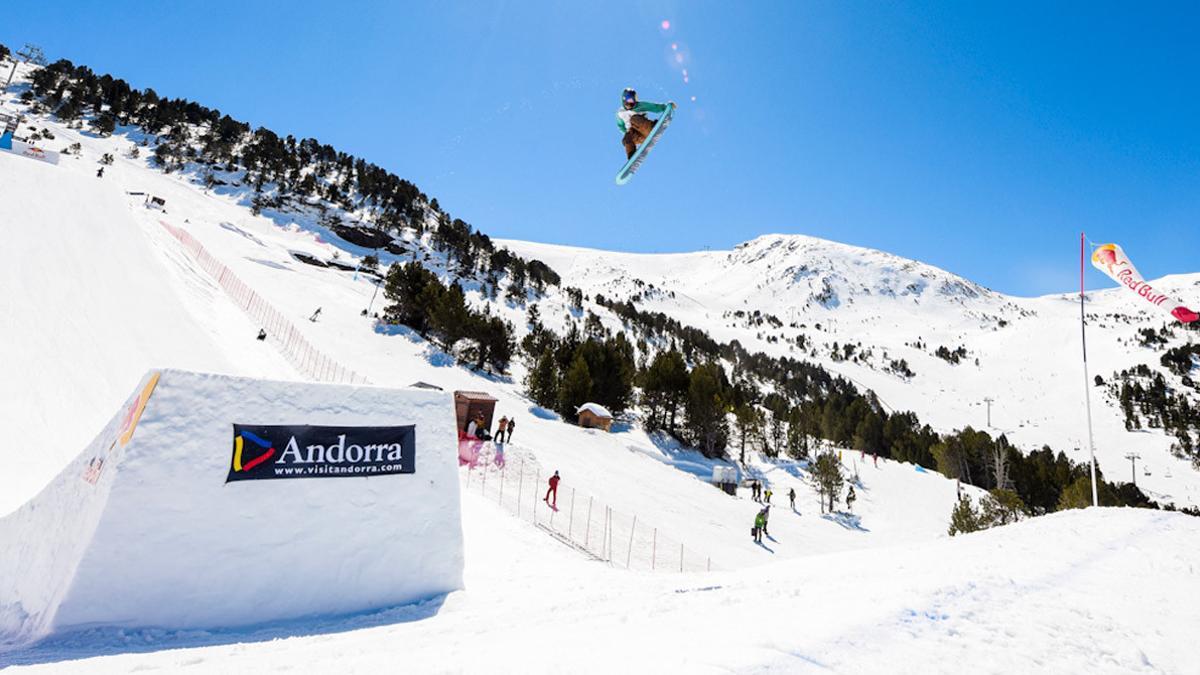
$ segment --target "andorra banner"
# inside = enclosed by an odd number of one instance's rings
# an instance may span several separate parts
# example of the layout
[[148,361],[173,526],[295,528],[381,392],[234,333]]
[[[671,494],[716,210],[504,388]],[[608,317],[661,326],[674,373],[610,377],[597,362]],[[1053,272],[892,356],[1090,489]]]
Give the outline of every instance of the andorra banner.
[[295,478],[362,477],[415,473],[415,426],[367,427],[347,427],[292,425],[250,425],[234,424],[232,460],[226,483],[234,481]]
[[1090,259],[1094,267],[1103,272],[1119,284],[1141,297],[1144,301],[1158,307],[1183,323],[1190,323],[1200,319],[1200,315],[1187,308],[1182,302],[1156,290],[1144,280],[1120,246],[1116,244],[1105,244],[1096,248]]

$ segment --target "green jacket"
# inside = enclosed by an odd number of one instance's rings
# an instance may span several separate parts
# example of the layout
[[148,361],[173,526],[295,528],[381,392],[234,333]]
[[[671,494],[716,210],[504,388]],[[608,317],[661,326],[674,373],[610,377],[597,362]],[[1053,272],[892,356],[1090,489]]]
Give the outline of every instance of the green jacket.
[[766,523],[766,519],[761,512],[756,515],[754,523],[754,527],[761,529],[765,527]]
[[627,125],[629,118],[636,114],[645,113],[664,113],[667,109],[667,104],[639,101],[635,105],[632,109],[627,109],[623,107],[617,111],[616,115],[618,127],[623,134],[627,131]]

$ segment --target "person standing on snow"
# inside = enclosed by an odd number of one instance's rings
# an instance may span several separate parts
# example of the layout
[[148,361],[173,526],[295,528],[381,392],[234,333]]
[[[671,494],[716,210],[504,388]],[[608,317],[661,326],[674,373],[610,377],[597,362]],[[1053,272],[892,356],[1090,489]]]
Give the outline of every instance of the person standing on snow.
[[763,518],[762,533],[765,535],[769,536],[769,531],[768,533],[767,527],[769,519],[769,514],[770,506],[769,504],[763,508],[762,513]]
[[792,510],[795,511],[795,502],[796,494],[794,488],[789,488],[788,497],[789,495],[790,505]]
[[[544,500],[547,504],[556,509],[557,493],[557,489],[560,479],[559,472],[556,470],[553,476],[549,480],[549,487]],[[550,501],[551,496],[553,496],[553,502]]]
[[505,436],[508,424],[508,417],[502,416],[497,424],[497,433],[495,437],[497,443],[505,443]]
[[762,536],[765,530],[766,523],[766,519],[764,515],[764,511],[760,510],[755,517],[753,531],[755,542],[761,544],[762,540]]
[[648,118],[645,113],[662,113],[667,110],[668,104],[638,101],[636,91],[631,88],[626,88],[622,94],[622,107],[616,114],[618,127],[624,134],[622,141],[627,154],[627,159],[631,158],[638,148],[646,139],[654,128],[656,121]]
[[513,418],[508,421],[507,431],[507,435],[505,439],[505,443],[511,441],[512,434],[515,427],[515,418]]
[[769,505],[771,500],[771,497],[773,493],[771,489],[768,488],[765,492],[765,503]]
[[850,485],[845,499],[847,506],[848,510],[852,511],[853,502],[855,501],[856,497],[855,491],[853,485]]

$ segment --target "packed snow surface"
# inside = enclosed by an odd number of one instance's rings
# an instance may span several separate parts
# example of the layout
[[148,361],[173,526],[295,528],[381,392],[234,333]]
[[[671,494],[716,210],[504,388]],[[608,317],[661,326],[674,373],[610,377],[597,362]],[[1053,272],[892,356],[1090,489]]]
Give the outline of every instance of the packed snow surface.
[[1109,509],[1068,512],[960,538],[856,552],[813,556],[745,570],[670,576],[624,573],[581,560],[564,547],[546,547],[541,532],[506,517],[471,494],[464,498],[468,589],[419,606],[341,620],[240,632],[95,631],[46,645],[39,651],[8,656],[14,662],[32,664],[13,672],[118,673],[159,669],[206,673],[275,671],[375,673],[396,668],[422,673],[713,672],[959,673],[963,672],[1186,673],[1195,671],[1194,629],[1200,617],[1193,599],[1200,591],[1194,560],[1200,555],[1200,520],[1170,513]]

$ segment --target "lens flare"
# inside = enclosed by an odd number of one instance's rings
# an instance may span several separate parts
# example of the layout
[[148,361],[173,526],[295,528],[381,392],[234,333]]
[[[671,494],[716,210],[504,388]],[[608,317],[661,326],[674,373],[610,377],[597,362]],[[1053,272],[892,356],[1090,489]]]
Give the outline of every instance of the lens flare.
[[669,20],[663,20],[661,23],[661,27],[664,31],[670,29],[671,25]]
[[682,63],[684,59],[683,54],[677,53],[676,53],[675,57],[675,61],[678,63]]
[[695,102],[697,99],[695,95],[693,95],[690,100],[693,102]]
[[677,43],[672,43],[671,47],[673,51],[677,51],[678,50],[678,46]]

